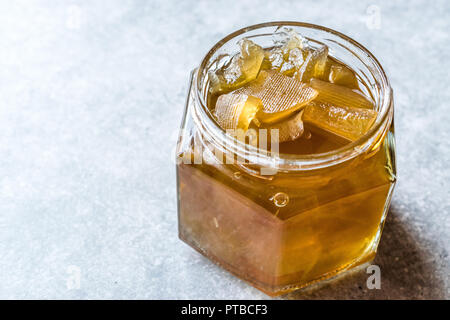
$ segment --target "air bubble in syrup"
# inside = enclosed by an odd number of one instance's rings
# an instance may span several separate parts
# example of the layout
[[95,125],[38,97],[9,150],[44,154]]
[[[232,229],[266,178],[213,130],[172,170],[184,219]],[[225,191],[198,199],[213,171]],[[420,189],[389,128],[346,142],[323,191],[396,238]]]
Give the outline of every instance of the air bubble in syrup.
[[279,192],[274,195],[274,196],[269,199],[274,202],[275,206],[280,207],[284,207],[288,204],[289,200],[289,196],[285,193],[281,192]]

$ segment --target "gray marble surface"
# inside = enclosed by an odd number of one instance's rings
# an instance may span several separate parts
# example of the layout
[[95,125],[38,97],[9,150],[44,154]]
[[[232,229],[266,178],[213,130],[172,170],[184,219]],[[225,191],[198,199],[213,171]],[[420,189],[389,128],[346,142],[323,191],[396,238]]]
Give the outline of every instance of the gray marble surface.
[[176,135],[183,109],[188,75],[214,43],[230,32],[246,25],[275,20],[296,20],[325,25],[351,36],[373,52],[388,72],[395,92],[398,181],[376,262],[381,267],[382,283],[380,291],[366,288],[367,273],[362,269],[320,287],[293,293],[283,297],[289,299],[352,298],[370,299],[375,298],[449,298],[450,188],[450,108],[449,57],[450,1],[235,1],[76,1],[0,1],[0,298],[150,299],[209,298],[266,299],[265,295],[212,264],[177,238],[175,167],[172,160]]

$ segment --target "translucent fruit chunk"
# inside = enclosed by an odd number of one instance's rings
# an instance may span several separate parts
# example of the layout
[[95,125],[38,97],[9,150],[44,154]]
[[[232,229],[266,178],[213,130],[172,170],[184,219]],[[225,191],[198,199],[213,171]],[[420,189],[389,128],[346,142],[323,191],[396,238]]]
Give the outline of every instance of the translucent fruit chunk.
[[291,117],[283,121],[267,126],[260,127],[267,130],[268,134],[273,138],[273,130],[278,130],[278,140],[281,144],[281,142],[292,141],[298,138],[303,134],[304,130],[303,122],[302,117],[303,110]]
[[258,77],[253,81],[247,85],[235,91],[241,93],[260,98],[264,107],[257,113],[257,118],[260,122],[270,124],[282,120],[301,108],[311,101],[317,96],[317,92],[310,87],[293,78],[284,75],[275,71],[261,71]]
[[258,45],[247,39],[240,40],[240,53],[235,55],[231,60],[229,64],[214,72],[213,71],[209,72],[210,84],[210,90],[212,94],[229,92],[255,79],[259,73],[264,56],[264,50]]
[[245,131],[249,128],[250,122],[254,119],[256,114],[262,107],[262,103],[260,99],[255,97],[249,96],[245,94],[238,94],[231,93],[227,94],[219,95],[214,112],[214,114],[219,124],[224,130],[233,129],[241,129]]
[[327,61],[328,53],[328,47],[324,45],[316,49],[308,48],[306,51],[306,57],[304,62],[295,75],[296,79],[301,81],[307,83],[313,78],[323,78],[325,73]]
[[297,70],[299,70],[304,63],[304,56],[302,51],[298,48],[294,48],[290,50],[289,51],[288,55],[284,63],[280,69],[280,72],[288,76],[293,76]]
[[354,72],[347,67],[343,65],[339,64],[334,64],[332,65],[331,66],[329,76],[329,80],[331,83],[347,87],[353,89],[357,89],[359,86]]
[[266,50],[265,55],[265,59],[261,68],[263,70],[274,70],[278,71],[287,76],[293,76],[298,69],[300,68],[304,61],[302,50],[295,48],[284,54],[284,50],[280,48],[275,48],[270,50]]
[[264,53],[264,59],[261,68],[263,70],[280,70],[284,62],[283,54],[283,50],[281,48],[277,47],[276,48],[270,49],[266,49]]
[[311,87],[318,91],[318,97],[314,100],[324,103],[328,103],[340,107],[361,108],[374,109],[374,104],[361,94],[354,91],[346,87],[330,83],[316,79],[311,79],[310,84]]
[[288,76],[293,76],[298,69],[300,68],[304,61],[304,56],[303,49],[306,45],[306,39],[295,32],[291,30],[287,30],[276,35],[282,36],[281,40],[276,41],[277,47],[265,50],[265,56],[262,68],[264,70],[276,70]]
[[354,141],[356,140],[368,131],[373,124],[377,116],[377,111],[370,109],[334,106],[334,105],[323,103],[312,102],[303,110],[303,121],[327,132],[331,133],[347,140]]

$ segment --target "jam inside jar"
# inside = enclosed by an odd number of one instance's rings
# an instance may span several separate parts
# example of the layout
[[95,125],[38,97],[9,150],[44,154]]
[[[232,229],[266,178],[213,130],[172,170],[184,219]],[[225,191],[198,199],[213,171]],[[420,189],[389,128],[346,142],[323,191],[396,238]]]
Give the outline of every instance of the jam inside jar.
[[[216,44],[192,73],[177,149],[177,180],[179,235],[182,240],[217,264],[269,295],[279,295],[331,277],[373,259],[377,249],[396,179],[392,89],[382,68],[370,52],[355,41],[335,31],[319,26],[294,22],[273,22],[248,27],[234,32]],[[241,136],[231,133],[231,129],[240,130]],[[278,130],[276,136],[270,136],[273,128]],[[258,132],[264,132],[264,140]]]

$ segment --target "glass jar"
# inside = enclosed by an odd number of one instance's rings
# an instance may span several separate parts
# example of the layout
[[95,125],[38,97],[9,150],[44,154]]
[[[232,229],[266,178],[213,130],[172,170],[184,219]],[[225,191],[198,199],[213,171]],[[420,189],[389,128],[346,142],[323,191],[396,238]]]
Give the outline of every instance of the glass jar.
[[[177,148],[177,177],[179,238],[219,265],[270,295],[282,294],[331,277],[374,258],[396,180],[392,90],[384,71],[374,56],[360,44],[340,33],[320,26],[294,22],[272,22],[252,26],[236,31],[217,43],[205,56],[200,66],[191,73],[188,95]],[[291,155],[268,152],[232,137],[219,127],[207,106],[208,71],[216,67],[239,49],[237,43],[241,38],[248,38],[263,47],[273,47],[274,36],[281,27],[288,27],[302,35],[311,42],[328,46],[330,56],[355,70],[363,91],[373,99],[378,115],[373,127],[361,138],[338,149],[319,154]]]

